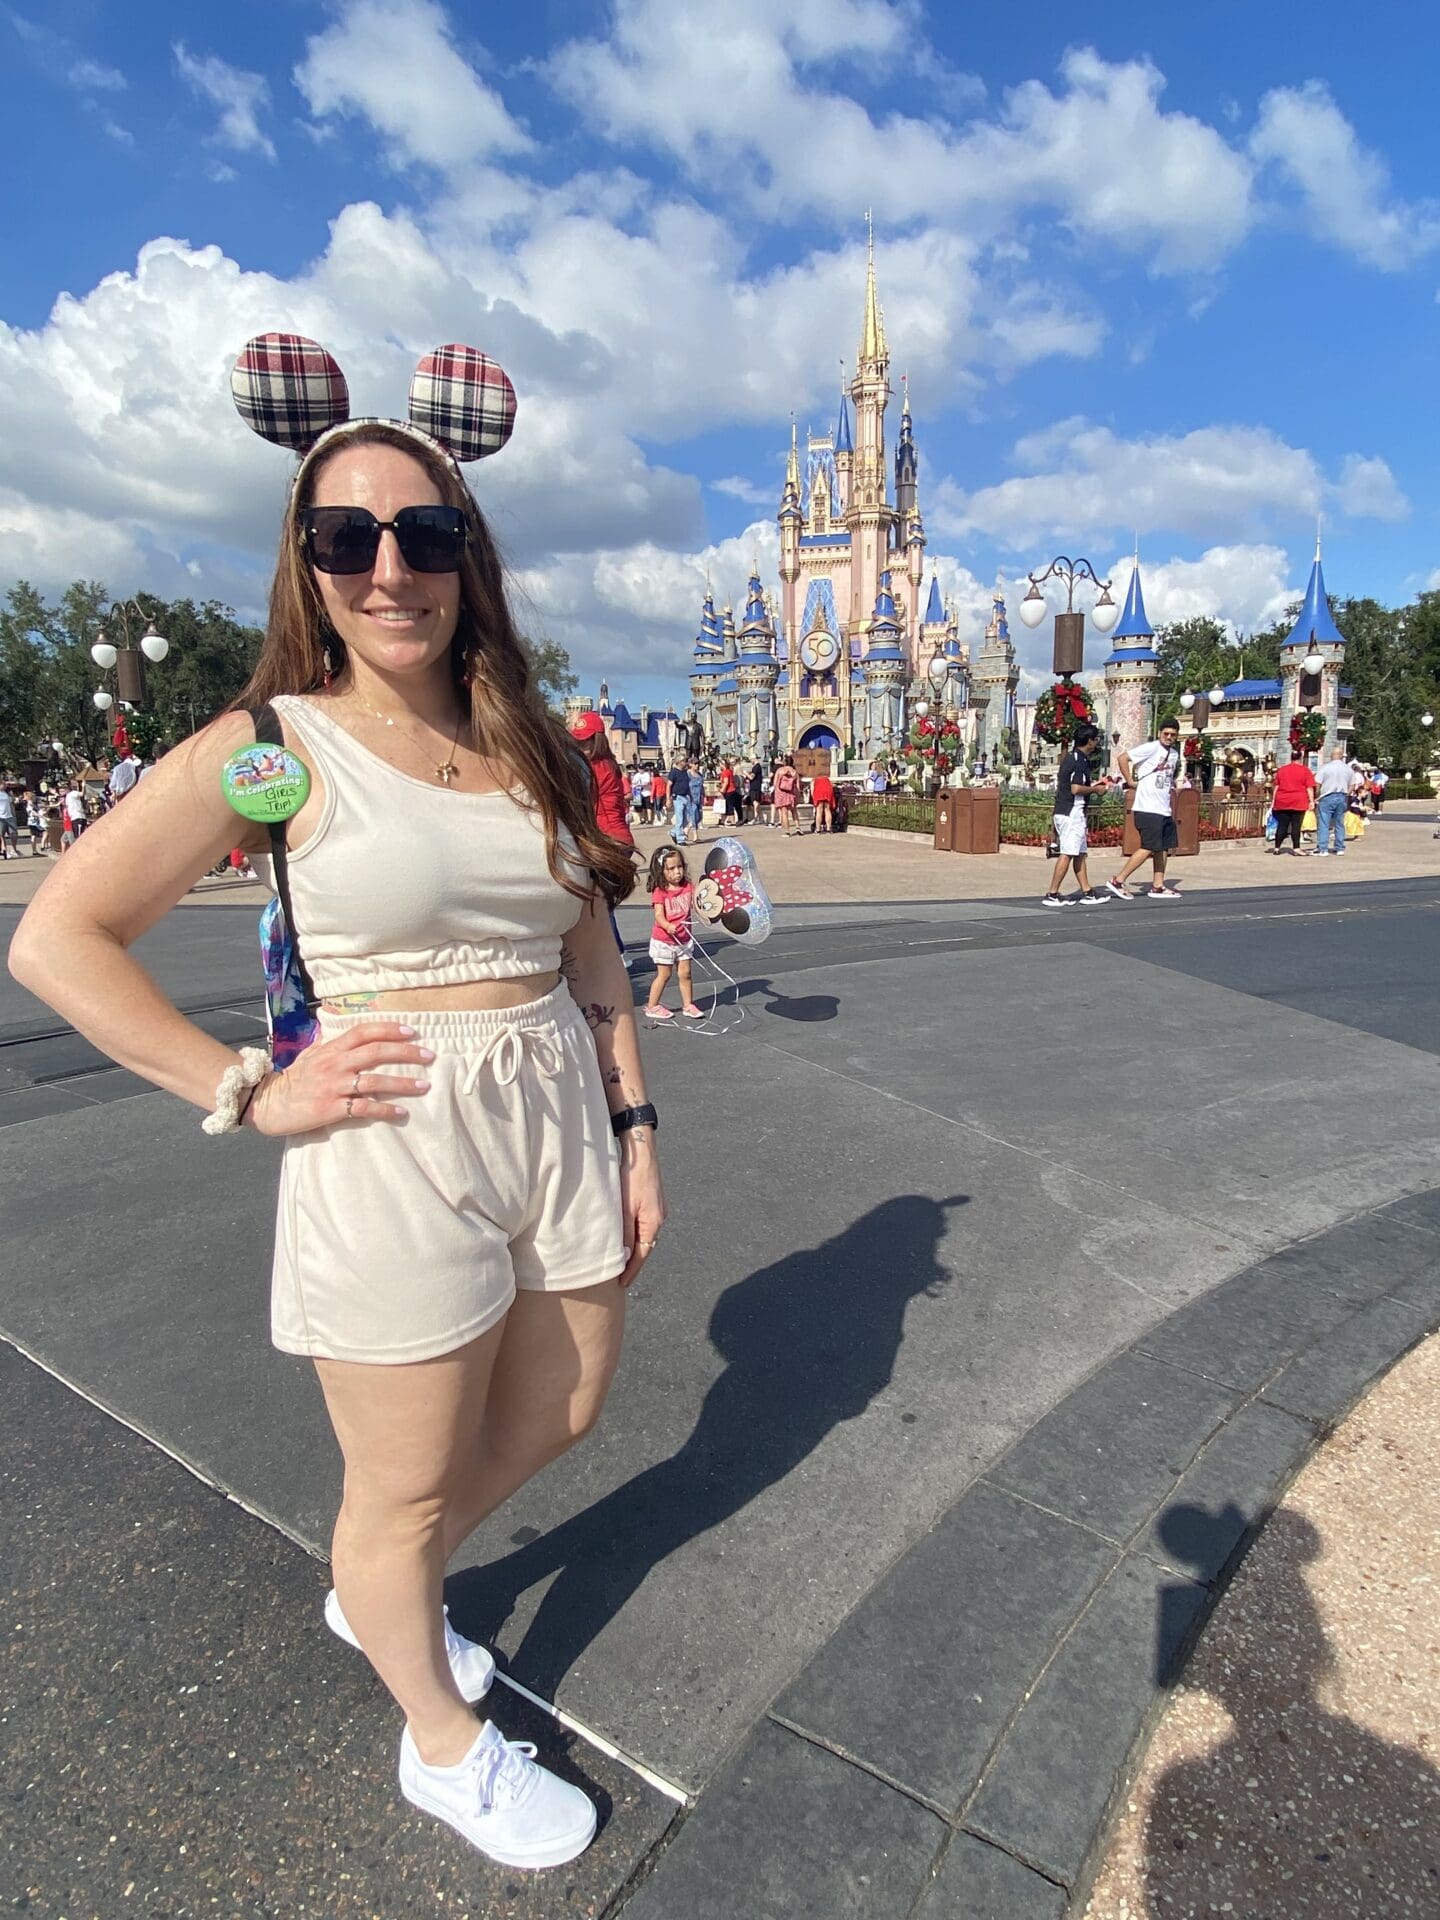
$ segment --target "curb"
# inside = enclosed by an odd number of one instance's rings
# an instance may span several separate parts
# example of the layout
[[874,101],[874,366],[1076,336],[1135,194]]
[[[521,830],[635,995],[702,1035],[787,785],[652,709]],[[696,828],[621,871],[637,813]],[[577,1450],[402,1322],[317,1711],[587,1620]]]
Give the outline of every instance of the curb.
[[1020,1438],[892,1568],[775,1701],[611,1913],[637,1920],[1061,1920],[1081,1912],[1112,1821],[1173,1681],[1233,1572],[1297,1471],[1374,1380],[1440,1324],[1440,1187],[1377,1209],[1275,1254],[1185,1306],[1114,1357]]

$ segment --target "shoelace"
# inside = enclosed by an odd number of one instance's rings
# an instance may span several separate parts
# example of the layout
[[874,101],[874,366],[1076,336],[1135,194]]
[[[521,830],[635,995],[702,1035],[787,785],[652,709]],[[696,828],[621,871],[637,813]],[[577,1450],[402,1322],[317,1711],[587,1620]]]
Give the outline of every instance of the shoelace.
[[482,1750],[477,1767],[477,1785],[482,1813],[491,1813],[501,1788],[512,1802],[518,1801],[533,1782],[537,1769],[535,1763],[536,1745],[528,1741],[507,1741],[502,1737]]
[[558,1036],[540,1029],[529,1029],[507,1026],[499,1029],[486,1043],[470,1064],[462,1083],[462,1091],[468,1095],[475,1091],[486,1068],[493,1063],[495,1078],[498,1085],[509,1085],[517,1078],[528,1046],[546,1072],[556,1076],[563,1071],[563,1052]]

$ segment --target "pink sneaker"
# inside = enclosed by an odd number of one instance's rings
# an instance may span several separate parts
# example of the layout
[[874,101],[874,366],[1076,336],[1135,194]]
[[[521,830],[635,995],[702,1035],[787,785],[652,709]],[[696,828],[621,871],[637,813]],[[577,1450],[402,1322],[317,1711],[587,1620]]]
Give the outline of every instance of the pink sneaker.
[[701,1019],[705,1017],[704,1010],[697,1004],[692,1002],[685,1005],[682,1009],[684,1016],[691,1019]]
[[646,1017],[659,1022],[670,1022],[675,1016],[671,1010],[661,1005],[651,1006],[647,1005],[644,1010]]

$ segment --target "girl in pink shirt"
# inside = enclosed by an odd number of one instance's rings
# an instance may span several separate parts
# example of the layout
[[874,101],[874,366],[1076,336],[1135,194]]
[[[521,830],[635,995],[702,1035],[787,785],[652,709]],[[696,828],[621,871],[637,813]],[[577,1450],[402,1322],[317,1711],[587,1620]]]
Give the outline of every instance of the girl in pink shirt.
[[694,1002],[690,953],[692,943],[691,922],[694,893],[684,855],[675,847],[659,847],[652,856],[647,881],[655,917],[650,944],[650,957],[657,970],[644,1011],[650,1019],[666,1023],[674,1018],[674,1012],[660,1003],[673,971],[678,971],[684,1016],[694,1019],[704,1018],[702,1009]]

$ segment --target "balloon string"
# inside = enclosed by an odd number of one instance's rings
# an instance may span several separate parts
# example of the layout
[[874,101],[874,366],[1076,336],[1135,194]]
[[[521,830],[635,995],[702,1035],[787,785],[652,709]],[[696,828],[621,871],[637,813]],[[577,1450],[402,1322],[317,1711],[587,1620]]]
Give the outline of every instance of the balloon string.
[[712,1024],[720,1004],[720,987],[712,982],[710,1004],[702,1022],[685,1024],[683,1030],[699,1037],[716,1037],[732,1030],[746,1018],[746,1010],[740,1003],[739,985],[718,962],[699,945],[692,936],[688,942],[686,950],[693,963],[699,961],[702,967],[733,991],[734,1016],[718,1025]]

